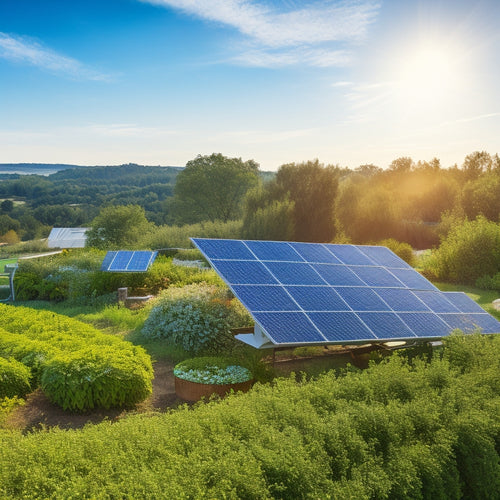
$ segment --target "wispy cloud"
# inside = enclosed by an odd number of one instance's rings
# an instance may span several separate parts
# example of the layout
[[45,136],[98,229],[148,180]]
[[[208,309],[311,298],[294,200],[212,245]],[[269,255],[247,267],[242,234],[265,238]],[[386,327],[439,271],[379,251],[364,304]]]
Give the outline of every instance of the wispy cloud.
[[441,126],[446,126],[455,124],[466,123],[481,120],[498,117],[500,117],[500,112],[495,112],[493,113],[483,114],[470,117],[466,117],[457,119],[452,121],[448,121],[441,123]]
[[35,66],[41,69],[73,78],[77,79],[94,80],[98,80],[102,81],[110,79],[109,75],[105,75],[94,70],[88,67],[77,60],[58,53],[42,45],[36,41],[23,37],[11,35],[0,32],[0,59],[5,59],[20,64]]
[[379,9],[379,4],[371,0],[347,1],[343,2],[328,0],[322,0],[310,2],[298,2],[299,7],[284,7],[294,2],[269,3],[257,2],[253,0],[139,0],[143,2],[179,10],[185,13],[209,21],[220,23],[236,30],[245,36],[254,47],[231,60],[254,66],[268,66],[278,61],[279,66],[303,63],[313,66],[332,66],[345,65],[349,58],[348,52],[337,48],[331,44],[357,43],[365,38],[368,26],[375,20]]

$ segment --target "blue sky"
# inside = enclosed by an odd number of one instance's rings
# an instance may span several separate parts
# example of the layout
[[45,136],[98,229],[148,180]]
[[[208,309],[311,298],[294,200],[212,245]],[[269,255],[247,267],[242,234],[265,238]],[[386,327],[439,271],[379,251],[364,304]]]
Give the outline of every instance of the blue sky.
[[438,157],[444,167],[463,162],[464,156],[476,150],[499,153],[500,121],[500,30],[500,2],[451,0],[311,1],[283,0],[0,0],[0,162],[42,162],[46,163],[182,165],[199,154],[218,153],[257,161],[263,170],[276,170],[281,164],[318,158],[321,162],[353,167],[369,162],[385,168],[395,157],[410,156],[416,161]]

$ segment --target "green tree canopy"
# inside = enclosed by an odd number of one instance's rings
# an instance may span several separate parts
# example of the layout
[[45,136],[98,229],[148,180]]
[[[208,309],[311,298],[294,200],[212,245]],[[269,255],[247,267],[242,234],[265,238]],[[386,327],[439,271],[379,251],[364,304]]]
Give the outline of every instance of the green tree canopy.
[[335,237],[334,205],[337,192],[339,171],[338,167],[321,165],[318,160],[314,160],[297,164],[293,163],[282,165],[273,180],[268,183],[260,193],[253,192],[245,207],[244,222],[244,231],[251,232],[251,228],[260,227],[266,227],[265,235],[274,225],[264,221],[269,217],[276,217],[279,212],[281,216],[291,211],[293,225],[276,232],[276,240],[288,233],[293,227],[293,233],[290,238],[297,241],[322,242],[329,242]]
[[152,225],[146,218],[144,209],[137,205],[128,205],[124,206],[111,206],[103,208],[98,216],[92,221],[91,228],[87,233],[87,246],[104,249],[124,247],[131,248],[137,245],[140,240],[150,229]]
[[187,163],[185,169],[178,174],[174,190],[174,198],[170,205],[170,217],[173,222],[180,223],[190,223],[220,220],[224,222],[241,218],[244,197],[247,191],[258,184],[258,164],[253,160],[244,161],[240,158],[229,158],[215,153],[209,156],[199,156]]

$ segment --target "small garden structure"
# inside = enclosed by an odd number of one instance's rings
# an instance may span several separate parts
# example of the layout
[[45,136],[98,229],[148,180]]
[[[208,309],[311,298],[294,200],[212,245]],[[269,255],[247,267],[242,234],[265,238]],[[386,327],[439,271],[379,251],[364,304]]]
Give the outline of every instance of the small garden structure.
[[216,394],[222,397],[232,391],[236,392],[240,391],[245,392],[251,388],[253,381],[253,375],[249,369],[239,365],[233,360],[221,358],[209,357],[201,357],[183,361],[175,366],[174,370],[175,382],[175,388],[177,396],[188,401],[196,401],[204,397],[209,397],[214,394]]

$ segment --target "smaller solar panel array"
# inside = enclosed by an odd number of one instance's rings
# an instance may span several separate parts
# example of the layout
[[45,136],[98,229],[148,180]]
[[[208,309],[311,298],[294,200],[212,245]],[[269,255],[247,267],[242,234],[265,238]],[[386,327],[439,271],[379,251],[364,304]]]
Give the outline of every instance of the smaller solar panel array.
[[457,328],[470,332],[480,328],[483,333],[500,333],[500,322],[487,313],[465,294],[460,292],[441,292],[431,283],[386,247],[241,240],[192,239],[195,244],[251,314],[255,321],[274,344],[339,343],[442,338]]
[[154,261],[157,255],[157,252],[147,251],[108,251],[101,266],[101,271],[118,272],[145,272]]

